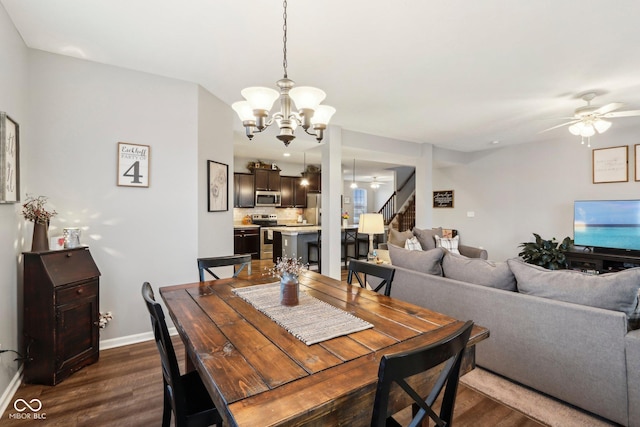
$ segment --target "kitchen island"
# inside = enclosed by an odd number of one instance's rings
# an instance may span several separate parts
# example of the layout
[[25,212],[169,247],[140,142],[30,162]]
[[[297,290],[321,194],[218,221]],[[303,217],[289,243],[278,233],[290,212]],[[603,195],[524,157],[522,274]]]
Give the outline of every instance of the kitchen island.
[[[273,253],[274,261],[278,258],[284,256],[291,258],[302,258],[302,263],[309,263],[307,245],[310,242],[316,242],[318,238],[318,233],[322,226],[297,224],[284,226],[270,228],[273,232]],[[358,230],[358,224],[351,224],[341,228],[342,231],[347,230]],[[363,249],[359,253],[365,253],[368,244],[366,240],[359,240],[357,244],[364,244]],[[352,249],[348,255],[357,258],[357,252]],[[358,237],[364,237],[368,239],[367,235],[359,235]]]

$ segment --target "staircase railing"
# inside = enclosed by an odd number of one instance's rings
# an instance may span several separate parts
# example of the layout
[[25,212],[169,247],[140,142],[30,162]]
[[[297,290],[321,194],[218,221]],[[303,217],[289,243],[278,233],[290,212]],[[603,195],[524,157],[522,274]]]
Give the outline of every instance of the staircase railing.
[[[385,226],[391,223],[397,214],[396,210],[396,206],[398,193],[402,191],[405,187],[415,175],[415,169],[399,187],[396,191],[394,191],[387,201],[386,201],[378,212],[383,215]],[[415,221],[415,213],[414,214],[414,223]]]
[[396,215],[396,222],[398,231],[402,231],[409,230],[413,229],[415,225],[415,199],[412,199],[406,206],[405,211],[401,212]]

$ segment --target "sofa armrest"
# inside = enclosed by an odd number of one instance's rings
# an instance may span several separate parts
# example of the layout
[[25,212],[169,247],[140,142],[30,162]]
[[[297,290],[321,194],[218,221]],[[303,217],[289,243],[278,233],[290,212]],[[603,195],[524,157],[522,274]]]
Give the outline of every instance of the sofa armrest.
[[630,427],[636,427],[640,426],[640,405],[637,404],[640,402],[640,329],[628,332],[625,338],[627,374],[629,422]]
[[469,258],[480,258],[486,260],[488,259],[488,252],[484,249],[468,246],[463,245],[459,245],[458,247],[460,254]]

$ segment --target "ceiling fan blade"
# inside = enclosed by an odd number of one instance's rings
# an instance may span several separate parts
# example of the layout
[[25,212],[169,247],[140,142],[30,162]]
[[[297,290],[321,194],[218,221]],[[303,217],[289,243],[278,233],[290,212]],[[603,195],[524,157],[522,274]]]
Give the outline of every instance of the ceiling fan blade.
[[605,105],[595,110],[592,114],[597,115],[603,115],[611,112],[620,108],[625,104],[622,103],[612,103]]
[[573,124],[578,122],[581,120],[571,120],[573,121],[563,123],[546,129],[539,132],[537,133],[542,133],[559,128],[565,126]]
[[623,117],[640,116],[640,110],[626,110],[628,111],[613,112],[602,115],[602,117],[609,118]]

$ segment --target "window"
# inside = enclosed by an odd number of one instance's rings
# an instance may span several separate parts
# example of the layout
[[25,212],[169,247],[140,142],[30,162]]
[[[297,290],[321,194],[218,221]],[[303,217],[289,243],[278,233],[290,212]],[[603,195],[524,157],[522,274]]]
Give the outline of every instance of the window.
[[353,190],[353,220],[354,224],[359,224],[359,217],[361,213],[366,213],[367,203],[367,192],[365,189],[357,188]]

